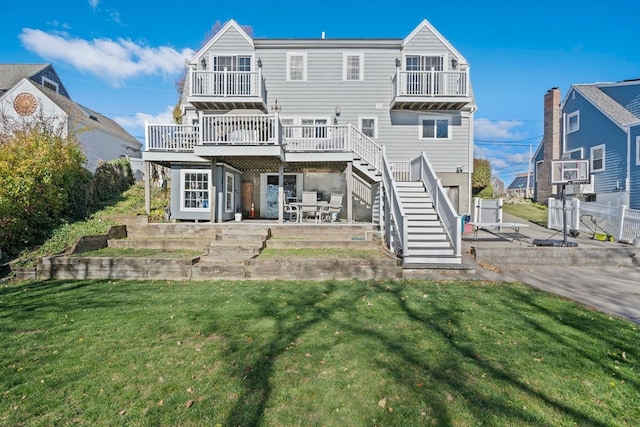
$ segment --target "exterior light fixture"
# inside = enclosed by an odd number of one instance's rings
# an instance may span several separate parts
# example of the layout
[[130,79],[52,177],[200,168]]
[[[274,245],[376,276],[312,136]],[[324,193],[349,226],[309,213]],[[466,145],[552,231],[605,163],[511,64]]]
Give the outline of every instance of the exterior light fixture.
[[262,63],[261,58],[258,58],[257,64],[259,68],[262,68]]
[[203,57],[200,62],[202,67],[202,68],[206,70],[207,64],[206,59]]
[[451,65],[453,70],[457,69],[458,65],[458,60],[456,58],[452,58],[451,61]]
[[335,116],[338,117],[341,115],[341,110],[339,106],[336,106],[335,109]]
[[401,62],[399,58],[396,58],[395,61],[396,67],[399,67],[397,68],[401,67]]

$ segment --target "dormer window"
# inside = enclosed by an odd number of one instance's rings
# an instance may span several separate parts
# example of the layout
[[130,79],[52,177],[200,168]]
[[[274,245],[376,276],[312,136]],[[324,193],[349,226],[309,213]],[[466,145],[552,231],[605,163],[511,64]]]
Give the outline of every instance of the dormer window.
[[59,90],[59,85],[53,81],[44,77],[42,79],[42,86],[46,88],[54,91],[57,93]]

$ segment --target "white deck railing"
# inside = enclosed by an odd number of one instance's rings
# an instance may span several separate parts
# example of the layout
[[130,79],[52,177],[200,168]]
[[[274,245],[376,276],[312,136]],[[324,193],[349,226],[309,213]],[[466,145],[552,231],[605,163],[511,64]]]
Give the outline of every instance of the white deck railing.
[[441,184],[441,180],[437,177],[433,168],[424,153],[411,161],[411,181],[422,181],[427,191],[430,195],[435,209],[447,233],[454,248],[456,256],[462,256],[462,251],[461,237],[462,231],[462,219],[453,206],[444,188]]
[[396,254],[406,253],[406,248],[408,237],[408,222],[400,198],[390,165],[386,158],[386,156],[383,151],[382,156],[382,180],[384,188],[384,202],[383,221],[381,225],[383,227],[386,243],[389,249]]
[[201,144],[250,145],[273,144],[277,143],[275,132],[276,129],[274,116],[260,115],[204,115],[201,117],[202,127],[202,135]]
[[469,96],[468,71],[400,71],[399,69],[393,79],[393,96],[435,97],[440,96],[453,97],[457,96],[464,97]]
[[145,124],[145,146],[147,151],[193,151],[194,146],[198,144],[200,140],[199,126],[195,125],[171,125]]
[[261,68],[256,71],[251,72],[241,71],[200,71],[190,70],[191,79],[190,96],[196,96],[229,97],[257,97],[262,96],[262,81]]

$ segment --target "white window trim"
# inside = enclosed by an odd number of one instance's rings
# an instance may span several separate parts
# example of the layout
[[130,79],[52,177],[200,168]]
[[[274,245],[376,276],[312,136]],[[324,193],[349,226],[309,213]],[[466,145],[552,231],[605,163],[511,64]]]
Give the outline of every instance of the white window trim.
[[[211,191],[212,189],[211,172],[210,170],[202,169],[181,169],[180,174],[180,211],[197,212],[211,212],[211,206],[212,196]],[[202,208],[189,208],[184,206],[185,200],[184,196],[185,194],[184,184],[185,180],[185,175],[188,173],[198,173],[207,174],[208,190],[208,207]]]
[[[229,213],[234,211],[235,203],[236,202],[235,197],[235,175],[229,172],[225,172],[225,212]],[[228,187],[230,180],[232,185],[231,191],[229,191]],[[231,206],[229,209],[229,205]]]
[[[343,81],[364,81],[364,53],[360,52],[343,52]],[[348,58],[354,56],[359,56],[359,79],[357,80],[347,79],[347,70]]]
[[[562,156],[563,161],[564,160],[579,159],[585,158],[583,156],[583,148],[577,148],[579,149],[570,150],[565,152]],[[575,152],[580,152],[579,157],[575,158],[574,158],[570,155]]]
[[360,132],[363,132],[362,125],[362,121],[365,120],[373,120],[374,122],[373,139],[377,139],[378,137],[378,121],[377,117],[373,116],[362,116],[358,118],[358,123]]
[[45,87],[45,82],[55,87],[55,92],[58,93],[59,91],[59,87],[58,83],[54,82],[54,81],[43,76],[42,79],[42,86]]
[[[307,81],[307,52],[287,52],[286,57],[286,81]],[[302,80],[295,80],[291,79],[291,56],[303,56],[303,76]]]
[[[567,115],[566,120],[566,124],[567,134],[575,132],[579,130],[580,128],[580,111],[578,110],[576,111],[571,113]],[[569,125],[571,117],[572,119],[573,117],[577,117],[575,129],[570,129]]]
[[[597,172],[604,171],[606,168],[605,160],[606,158],[606,149],[605,144],[601,144],[590,148],[590,168],[591,172]],[[593,168],[594,158],[594,151],[599,149],[602,149],[602,167],[598,169]]]
[[640,166],[640,136],[637,136],[636,139],[636,165],[639,166]]
[[[434,141],[443,141],[452,139],[452,116],[436,115],[420,115],[419,117],[418,132],[418,136],[419,140]],[[443,120],[443,119],[447,120],[448,124],[447,134],[447,138],[436,138],[438,137],[431,138],[427,138],[422,136],[423,134],[422,130],[423,126],[423,121],[428,119],[437,120]]]

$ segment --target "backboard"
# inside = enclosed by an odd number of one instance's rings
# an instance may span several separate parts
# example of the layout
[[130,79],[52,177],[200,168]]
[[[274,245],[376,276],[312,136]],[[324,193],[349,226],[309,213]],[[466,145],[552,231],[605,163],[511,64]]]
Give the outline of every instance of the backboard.
[[551,185],[562,184],[590,183],[589,163],[589,159],[572,159],[570,160],[552,160],[551,175]]

